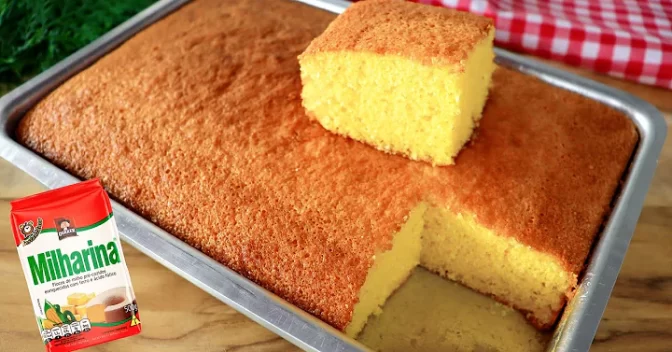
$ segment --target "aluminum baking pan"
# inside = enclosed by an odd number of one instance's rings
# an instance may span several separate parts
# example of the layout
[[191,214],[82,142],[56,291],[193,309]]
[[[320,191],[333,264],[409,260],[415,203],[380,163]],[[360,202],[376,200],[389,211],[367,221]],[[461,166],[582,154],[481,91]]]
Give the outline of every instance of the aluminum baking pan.
[[[640,139],[619,195],[615,198],[613,210],[593,251],[575,297],[565,310],[548,347],[548,351],[587,351],[590,346],[615,282],[636,224],[661,151],[666,133],[666,125],[659,112],[649,104],[633,96],[601,84],[505,51],[497,49],[497,63],[542,79],[551,84],[601,102],[623,112],[637,125]],[[366,348],[318,319],[290,304],[189,246],[118,203],[112,202],[119,228],[125,241],[243,314],[305,350],[316,351],[341,351],[362,350]],[[55,188],[78,182],[79,180],[13,140],[13,132],[22,115],[53,89],[144,28],[182,5],[187,0],[162,0],[111,31],[102,37],[16,89],[0,99],[0,156],[24,171],[49,188]],[[336,13],[342,12],[350,3],[338,0],[297,0]]]

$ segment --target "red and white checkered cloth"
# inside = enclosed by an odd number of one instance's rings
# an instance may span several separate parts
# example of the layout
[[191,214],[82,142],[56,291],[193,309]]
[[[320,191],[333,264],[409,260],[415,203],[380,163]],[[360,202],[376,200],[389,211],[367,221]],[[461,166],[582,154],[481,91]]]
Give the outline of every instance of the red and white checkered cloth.
[[496,42],[498,46],[531,54],[646,84],[672,89],[672,0],[445,0],[412,0],[418,2],[447,7],[479,14],[494,18],[496,25]]

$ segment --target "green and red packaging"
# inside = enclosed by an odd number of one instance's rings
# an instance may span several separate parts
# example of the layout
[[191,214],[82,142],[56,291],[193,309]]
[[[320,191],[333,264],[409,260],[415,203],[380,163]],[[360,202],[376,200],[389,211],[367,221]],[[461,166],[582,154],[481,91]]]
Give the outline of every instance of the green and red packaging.
[[118,232],[109,198],[98,180],[94,179],[21,199],[12,202],[11,223],[20,259],[27,281],[37,323],[47,351],[56,352],[76,350],[138,334],[141,330],[138,308],[127,267],[123,255]]

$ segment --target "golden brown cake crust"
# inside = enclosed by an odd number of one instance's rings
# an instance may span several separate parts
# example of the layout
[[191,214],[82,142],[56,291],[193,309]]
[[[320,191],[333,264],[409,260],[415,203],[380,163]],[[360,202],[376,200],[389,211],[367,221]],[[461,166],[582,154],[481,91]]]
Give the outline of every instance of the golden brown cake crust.
[[356,52],[366,52],[402,56],[429,65],[456,65],[457,71],[462,71],[464,62],[476,44],[485,39],[494,26],[491,19],[461,11],[412,3],[402,0],[368,0],[353,4],[340,16],[329,25],[324,34],[313,41],[302,55],[308,55],[324,52],[351,51]]
[[475,139],[458,155],[455,166],[428,171],[433,176],[423,179],[431,189],[430,198],[439,204],[445,204],[455,212],[470,211],[476,215],[478,222],[499,234],[508,235],[538,250],[556,256],[570,272],[578,275],[582,269],[593,241],[610,209],[610,204],[639,137],[633,123],[621,113],[606,106],[518,73],[500,68],[493,74],[493,85]]
[[460,153],[455,167],[436,168],[377,151],[365,145],[330,133],[306,117],[300,101],[301,84],[296,56],[325,28],[334,15],[290,1],[237,0],[233,1],[197,0],[144,31],[51,93],[23,118],[16,133],[18,140],[68,171],[83,178],[99,177],[113,196],[179,238],[300,307],[341,329],[347,325],[374,253],[389,248],[391,235],[399,228],[410,209],[423,199],[461,211],[474,212],[480,222],[496,231],[557,257],[573,272],[579,273],[638,137],[632,124],[621,113],[518,73],[501,68],[494,74],[494,84],[475,142]]

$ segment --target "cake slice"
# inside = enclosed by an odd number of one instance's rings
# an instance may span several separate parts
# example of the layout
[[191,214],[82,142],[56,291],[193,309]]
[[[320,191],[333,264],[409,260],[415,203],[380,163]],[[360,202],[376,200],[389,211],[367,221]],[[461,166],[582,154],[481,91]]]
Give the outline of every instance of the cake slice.
[[493,39],[494,29],[491,19],[464,12],[395,0],[373,0],[354,4],[332,22],[323,34],[314,40],[300,57],[303,105],[310,116],[318,121],[326,129],[369,144],[380,150],[404,155],[416,160],[425,160],[437,165],[453,164],[457,154],[469,139],[481,115],[487,96],[494,65]]

